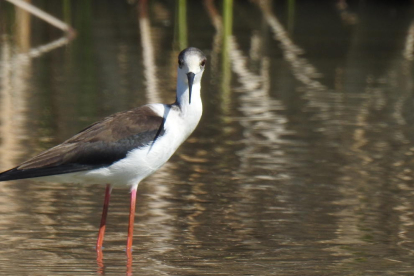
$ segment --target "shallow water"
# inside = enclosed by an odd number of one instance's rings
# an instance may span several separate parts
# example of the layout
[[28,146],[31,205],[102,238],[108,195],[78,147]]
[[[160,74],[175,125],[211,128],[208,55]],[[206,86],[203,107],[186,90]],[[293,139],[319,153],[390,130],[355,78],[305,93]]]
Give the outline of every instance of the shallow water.
[[[107,115],[150,102],[174,102],[176,56],[181,48],[190,45],[201,49],[209,56],[202,89],[204,115],[196,131],[161,170],[139,185],[133,259],[126,258],[125,249],[129,203],[128,189],[114,189],[111,201],[102,260],[94,251],[105,186],[62,185],[25,180],[0,183],[0,275],[368,275],[414,275],[414,269],[414,161],[413,70],[414,32],[413,7],[411,3],[355,1],[346,6],[344,1],[233,1],[233,15],[218,1],[187,1],[187,24],[182,24],[178,1],[153,1],[147,6],[138,1],[31,1],[41,8],[71,23],[79,35],[72,41],[60,40],[62,33],[43,22],[16,11],[11,4],[2,1],[0,5],[0,168],[4,170],[66,139],[91,123]],[[57,40],[56,46],[39,48]]]

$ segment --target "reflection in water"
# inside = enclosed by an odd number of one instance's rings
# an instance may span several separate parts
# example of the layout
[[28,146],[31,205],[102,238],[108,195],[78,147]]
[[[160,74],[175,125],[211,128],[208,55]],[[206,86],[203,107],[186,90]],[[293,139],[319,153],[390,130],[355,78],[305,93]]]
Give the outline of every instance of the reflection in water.
[[177,11],[177,15],[176,19],[178,27],[178,45],[179,51],[188,47],[187,30],[187,0],[177,0],[179,1],[176,1],[177,8],[176,6]]
[[262,1],[257,1],[266,20],[268,24],[274,33],[275,39],[281,43],[281,47],[285,58],[289,63],[292,67],[293,75],[310,89],[325,89],[325,87],[319,82],[314,79],[320,77],[320,74],[318,74],[316,68],[309,63],[305,58],[300,58],[299,55],[303,54],[303,50],[296,46],[290,38],[288,34],[283,26],[272,12],[271,5],[271,1],[260,0]]
[[30,40],[31,36],[30,29],[31,24],[30,23],[31,18],[30,14],[26,11],[21,9],[16,9],[16,23],[17,21],[16,30],[16,44],[20,46],[20,51],[25,53],[26,51],[27,53],[30,48]]
[[[273,208],[277,195],[269,201],[262,197],[261,191],[274,189],[272,182],[290,178],[287,174],[279,173],[284,164],[288,162],[285,158],[285,154],[279,145],[284,142],[279,137],[288,134],[285,126],[286,120],[279,112],[285,110],[280,101],[273,99],[269,96],[270,82],[269,62],[268,58],[259,55],[265,50],[258,48],[249,52],[254,56],[246,57],[240,49],[236,39],[230,32],[228,38],[224,35],[223,39],[229,41],[228,51],[229,59],[223,58],[223,68],[231,68],[241,86],[237,88],[239,105],[239,110],[242,115],[234,120],[240,123],[243,128],[242,149],[235,152],[240,164],[238,169],[233,172],[235,183],[231,186],[234,190],[232,197],[241,199],[230,205],[225,215],[225,220],[229,221],[228,227],[234,229],[236,236],[232,237],[233,242],[243,242],[244,246],[252,250],[257,249],[266,231],[262,233],[257,233],[258,225],[262,223],[261,218],[250,218],[247,214],[252,211],[249,206],[253,206],[260,202],[266,202],[260,212],[273,213]],[[220,17],[209,1],[208,11],[218,34],[221,34]],[[247,65],[251,59],[260,59],[260,67],[259,74],[252,72]],[[255,31],[252,38],[257,42],[251,45],[264,45],[256,40],[262,40]],[[223,93],[231,87],[223,88]],[[225,83],[230,86],[230,81]]]
[[[29,3],[31,2],[27,0],[5,0],[15,5],[21,9],[35,16],[64,31],[68,33],[69,36],[73,36],[74,32],[72,28],[68,25],[60,20]],[[19,23],[24,22],[24,19],[20,21],[22,18],[18,16]],[[27,30],[26,35],[29,35],[29,30]],[[20,13],[19,10],[18,13]]]
[[[1,45],[1,61],[2,65],[0,73],[1,79],[1,88],[0,93],[1,99],[0,114],[1,118],[0,133],[2,140],[0,145],[1,161],[1,168],[9,168],[13,166],[19,153],[19,138],[23,136],[22,126],[24,125],[26,117],[24,113],[26,106],[27,81],[31,67],[31,62],[13,62],[13,51],[11,42],[6,38],[2,38]],[[0,185],[1,194],[0,199],[0,222],[1,228],[12,231],[12,227],[15,223],[16,216],[14,214],[18,212],[19,206],[14,198],[19,196],[19,193],[15,194],[13,189],[8,185]],[[17,243],[22,242],[23,238],[15,236],[4,237],[4,241],[11,243]],[[24,41],[21,35],[19,40],[22,44],[22,48],[28,47],[29,41]],[[19,30],[25,27],[18,26]],[[29,20],[24,22],[29,25]]]
[[222,23],[221,18],[214,4],[214,0],[204,0],[204,4],[211,21],[211,23],[214,27],[216,32],[213,38],[212,48],[209,60],[211,71],[211,75],[213,79],[219,78],[218,72],[220,72],[219,65],[219,58],[218,56],[221,50],[222,46],[222,40],[223,36]]
[[413,60],[414,48],[414,20],[410,25],[410,26],[408,30],[407,37],[405,45],[405,50],[404,48],[403,55],[406,60],[411,61]]
[[[414,196],[414,187],[409,184],[413,179],[412,173],[413,171],[410,165],[411,160],[407,160],[394,163],[393,166],[399,168],[397,177],[402,180],[398,185],[399,190],[403,192],[406,196],[400,197],[400,203],[393,208],[398,212],[401,223],[398,230],[398,235],[399,239],[398,246],[407,251],[411,257],[414,253],[414,242],[413,238],[414,220],[414,207],[412,199]],[[407,104],[413,96],[412,92],[414,87],[414,83],[412,77],[412,66],[414,43],[414,22],[412,21],[408,29],[405,42],[405,47],[403,53],[404,60],[400,64],[396,63],[396,73],[390,75],[396,79],[392,82],[397,89],[401,85],[402,94],[395,100],[393,117],[397,124],[401,126],[405,126],[409,125],[407,114]],[[405,132],[399,131],[396,135],[400,143],[406,145],[402,154],[409,157],[412,156],[413,149],[410,145],[410,139]]]
[[2,158],[1,160],[3,169],[12,167],[15,163],[15,159],[19,153],[19,150],[18,137],[22,136],[20,132],[25,122],[25,118],[24,114],[26,106],[25,94],[27,87],[26,83],[21,80],[27,80],[30,70],[30,61],[23,62],[20,60],[15,61],[14,62],[9,40],[3,40],[2,45],[2,91],[2,99],[1,103],[2,105],[1,114],[2,121],[1,125],[2,143],[0,147]]
[[[17,45],[13,45],[7,36],[2,36],[1,50],[2,54],[1,59],[1,113],[1,127],[0,131],[2,139],[0,147],[1,155],[1,166],[3,170],[11,167],[15,164],[17,159],[21,159],[22,149],[22,141],[27,140],[28,138],[26,126],[28,119],[28,102],[31,80],[33,72],[32,65],[32,59],[63,45],[69,42],[69,38],[62,38],[43,45],[31,48],[31,36],[29,31],[31,27],[31,22],[28,14],[24,11],[17,9],[16,11],[18,20],[16,26]],[[1,185],[2,194],[1,201],[2,214],[0,221],[3,229],[7,230],[7,232],[22,231],[27,228],[24,223],[31,225],[41,225],[37,230],[42,229],[41,231],[47,229],[53,232],[53,221],[41,213],[32,217],[25,212],[24,202],[22,202],[22,195],[28,199],[28,196],[16,189],[14,182]],[[10,258],[19,259],[15,252],[22,244],[29,250],[33,245],[27,243],[27,235],[12,235],[9,240],[12,250],[5,250],[4,254],[9,254]],[[52,211],[51,205],[47,204],[43,210],[44,213],[47,210]],[[54,258],[55,253],[47,253],[42,256]],[[40,198],[48,198],[48,192],[43,192]],[[7,272],[11,267],[8,265],[2,265]],[[30,194],[31,199],[37,198],[36,194]],[[29,207],[35,209],[37,204],[33,204]],[[34,226],[30,231],[37,232]],[[15,51],[14,47],[20,50]],[[3,241],[8,240],[5,237]],[[37,203],[41,203],[40,199]]]
[[[31,40],[49,42],[54,33],[33,32],[31,39],[13,44],[19,33],[16,29],[2,39],[0,103],[2,167],[9,167],[28,155],[68,136],[88,123],[108,114],[147,102],[172,101],[175,87],[176,49],[170,50],[173,45],[194,45],[209,52],[208,67],[203,84],[204,115],[199,127],[165,167],[140,185],[137,203],[136,235],[133,256],[125,256],[124,247],[127,212],[126,190],[114,190],[105,253],[96,259],[94,245],[101,206],[103,187],[61,186],[24,181],[0,185],[0,229],[3,250],[0,254],[0,274],[26,275],[36,269],[48,274],[121,275],[349,275],[349,271],[362,275],[409,274],[414,272],[412,261],[414,232],[413,147],[414,135],[412,110],[413,92],[412,60],[413,48],[412,16],[408,7],[339,1],[336,6],[318,2],[294,1],[223,1],[223,6],[216,1],[205,0],[204,5],[191,1],[137,1],[130,4],[120,1],[70,3],[70,9],[85,11],[72,20],[80,36],[68,46],[47,53],[30,50]],[[26,54],[15,50],[27,49]]]
[[347,0],[338,0],[336,5],[337,11],[338,11],[343,22],[348,25],[352,25],[356,24],[358,20],[356,15],[354,12],[350,11],[349,6],[347,3]]
[[[229,65],[229,59],[232,52],[231,41],[232,41],[233,13],[233,0],[225,0],[223,3],[223,20],[213,20],[213,25],[217,27],[217,22],[223,22],[223,27],[219,27],[216,31],[216,37],[223,29],[222,38],[222,59],[221,82],[222,80],[221,92],[222,96],[220,102],[221,107],[224,112],[228,113],[231,95],[230,83],[231,81],[231,68]],[[218,12],[213,12],[210,17],[218,16]]]
[[143,53],[143,60],[146,84],[146,92],[148,103],[159,103],[160,101],[159,90],[157,84],[157,72],[155,64],[154,48],[152,42],[150,27],[148,16],[147,0],[140,0],[138,8],[139,12],[139,21],[141,38]]

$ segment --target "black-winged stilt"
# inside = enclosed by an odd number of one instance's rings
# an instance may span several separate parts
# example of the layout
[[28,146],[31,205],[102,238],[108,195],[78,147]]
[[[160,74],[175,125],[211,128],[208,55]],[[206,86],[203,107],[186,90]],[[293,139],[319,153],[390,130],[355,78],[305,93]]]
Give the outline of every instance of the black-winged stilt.
[[106,184],[105,199],[97,243],[97,252],[101,251],[105,231],[106,219],[112,186],[127,186],[131,188],[129,222],[127,244],[127,251],[131,251],[132,245],[136,195],[138,183],[161,167],[194,130],[202,116],[202,103],[200,95],[201,81],[205,66],[206,57],[199,49],[191,47],[182,51],[178,57],[178,69],[176,99],[174,104],[148,104],[129,111],[117,113],[93,124],[71,138],[60,144],[39,154],[14,168],[0,174],[0,181],[34,178],[41,180],[69,183],[79,183]]

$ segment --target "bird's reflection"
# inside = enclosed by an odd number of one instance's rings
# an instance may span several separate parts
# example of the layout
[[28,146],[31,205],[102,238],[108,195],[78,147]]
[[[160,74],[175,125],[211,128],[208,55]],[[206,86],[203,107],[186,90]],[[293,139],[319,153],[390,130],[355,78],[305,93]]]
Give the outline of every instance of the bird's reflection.
[[105,268],[103,258],[103,254],[102,250],[98,251],[97,252],[97,259],[96,257],[97,265],[97,274],[100,275],[104,275],[105,273]]
[[[96,271],[98,275],[105,275],[106,273],[106,267],[104,261],[104,255],[103,250],[99,250],[101,251],[96,251],[96,257],[97,271]],[[125,272],[126,270],[126,275],[129,276],[133,275],[133,257],[132,250],[126,250],[126,267]]]
[[132,268],[133,259],[132,254],[132,250],[127,250],[127,252],[126,273],[127,276],[131,276],[133,271]]

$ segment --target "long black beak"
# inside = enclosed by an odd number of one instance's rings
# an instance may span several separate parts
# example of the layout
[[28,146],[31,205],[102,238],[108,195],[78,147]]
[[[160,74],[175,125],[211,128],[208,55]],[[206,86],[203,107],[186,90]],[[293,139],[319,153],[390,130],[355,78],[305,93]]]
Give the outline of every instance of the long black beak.
[[191,103],[192,87],[195,76],[195,74],[191,72],[187,73],[188,82],[189,90],[189,104],[191,104]]

